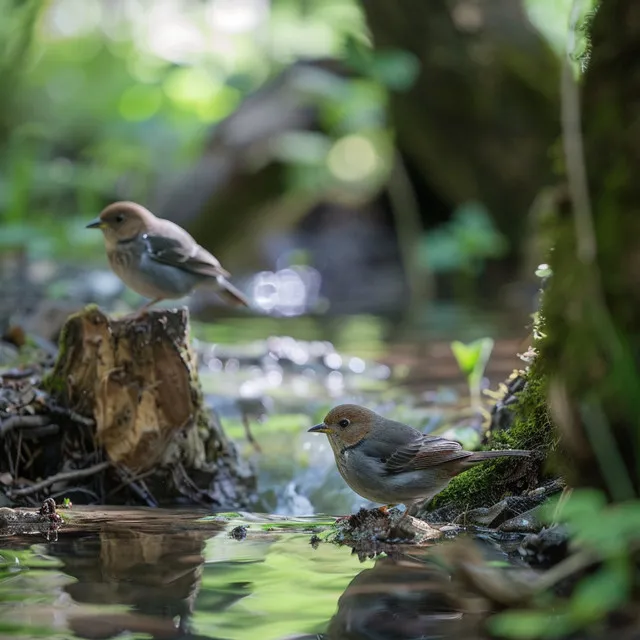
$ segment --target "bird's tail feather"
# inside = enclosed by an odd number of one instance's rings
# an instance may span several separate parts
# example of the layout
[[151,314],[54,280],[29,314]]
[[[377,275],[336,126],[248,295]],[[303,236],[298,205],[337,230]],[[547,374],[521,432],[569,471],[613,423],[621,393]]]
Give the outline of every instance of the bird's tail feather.
[[217,278],[216,294],[220,297],[228,304],[232,306],[242,306],[249,307],[250,305],[248,300],[245,295],[241,292],[227,280],[221,276]]
[[463,461],[467,464],[473,464],[482,462],[490,459],[502,457],[529,457],[532,452],[525,450],[497,450],[493,451],[481,451],[475,452]]

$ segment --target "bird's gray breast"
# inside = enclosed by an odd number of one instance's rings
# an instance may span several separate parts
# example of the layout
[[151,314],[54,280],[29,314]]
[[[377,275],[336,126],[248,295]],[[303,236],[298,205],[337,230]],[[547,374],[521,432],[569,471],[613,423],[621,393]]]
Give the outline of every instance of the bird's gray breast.
[[108,256],[112,269],[123,281],[126,285],[144,297],[153,298],[178,298],[188,295],[201,279],[177,267],[159,262],[153,258],[145,237],[141,235],[133,239],[117,243],[116,247],[109,252]]
[[340,453],[336,457],[339,470],[345,480],[355,492],[370,501],[384,504],[393,503],[395,495],[389,484],[382,460],[368,455],[357,447]]

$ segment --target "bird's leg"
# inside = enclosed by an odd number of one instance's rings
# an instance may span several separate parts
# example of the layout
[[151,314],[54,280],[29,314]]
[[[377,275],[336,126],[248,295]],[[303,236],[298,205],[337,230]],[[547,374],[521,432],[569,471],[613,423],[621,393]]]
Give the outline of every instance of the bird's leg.
[[251,431],[250,426],[249,418],[247,414],[243,412],[242,415],[242,421],[247,439],[253,446],[256,452],[262,453],[262,449],[260,445],[254,437]]
[[163,300],[165,298],[160,297],[152,300],[144,305],[134,313],[131,317],[132,320],[136,320],[140,318],[146,314],[151,306]]
[[402,524],[409,514],[410,511],[413,506],[414,503],[407,503],[409,504],[405,504],[405,510],[403,514],[396,524],[395,526],[398,527]]

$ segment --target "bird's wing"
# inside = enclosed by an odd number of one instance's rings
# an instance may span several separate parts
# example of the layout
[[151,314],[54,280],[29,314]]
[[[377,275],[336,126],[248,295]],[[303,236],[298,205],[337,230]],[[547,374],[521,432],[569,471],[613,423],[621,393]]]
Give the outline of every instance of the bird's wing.
[[420,437],[406,444],[400,446],[385,460],[385,468],[388,473],[393,474],[424,469],[471,456],[471,452],[465,451],[460,443],[448,439],[430,436],[420,435]]
[[227,278],[230,274],[223,269],[218,260],[210,253],[194,241],[190,235],[178,227],[172,230],[172,235],[160,235],[149,233],[145,234],[145,240],[147,244],[150,257],[155,261],[173,266],[195,274],[214,277],[222,276]]

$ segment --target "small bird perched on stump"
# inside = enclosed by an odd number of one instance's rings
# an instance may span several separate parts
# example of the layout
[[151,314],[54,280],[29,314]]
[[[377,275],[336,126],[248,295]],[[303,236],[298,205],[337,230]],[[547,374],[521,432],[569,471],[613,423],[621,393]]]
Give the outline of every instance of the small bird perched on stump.
[[96,219],[89,223],[86,228],[102,229],[109,262],[112,269],[125,284],[137,293],[152,300],[139,310],[138,315],[160,300],[181,298],[189,294],[199,285],[212,284],[215,291],[227,303],[234,306],[249,306],[246,297],[227,280],[229,274],[215,257],[196,242],[190,234],[173,222],[157,217],[146,208],[134,202],[121,201],[107,206]]
[[339,472],[350,487],[361,496],[368,500],[385,505],[406,504],[404,519],[413,504],[432,497],[444,489],[453,477],[477,464],[493,458],[510,456],[528,457],[531,452],[523,450],[505,450],[470,452],[464,450],[459,442],[439,437],[426,435],[408,425],[388,419],[366,408],[351,404],[344,404],[336,407],[329,412],[322,423],[310,428],[310,432],[327,434]]

